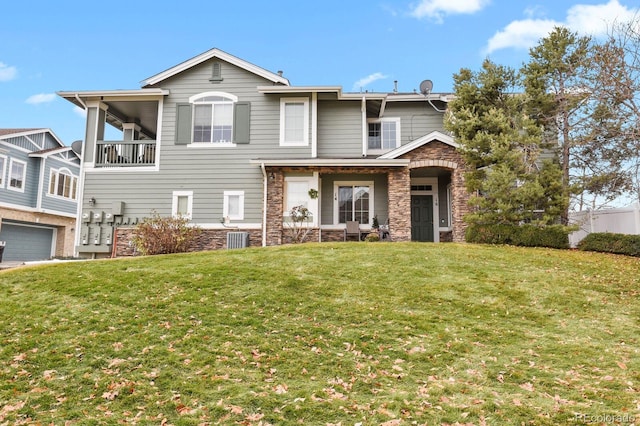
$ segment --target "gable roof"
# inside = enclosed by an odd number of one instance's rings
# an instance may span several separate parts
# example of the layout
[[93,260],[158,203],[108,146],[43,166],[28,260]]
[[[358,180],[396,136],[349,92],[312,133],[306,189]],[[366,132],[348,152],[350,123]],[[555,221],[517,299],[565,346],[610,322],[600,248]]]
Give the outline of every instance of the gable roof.
[[154,85],[177,74],[213,58],[217,58],[234,65],[273,82],[289,86],[289,81],[280,75],[269,71],[227,53],[217,48],[212,49],[192,58],[162,72],[143,80],[143,87]]
[[381,159],[394,159],[404,154],[431,142],[436,141],[442,142],[455,148],[459,148],[459,144],[454,141],[453,137],[444,133],[438,131],[434,131],[417,139],[405,145],[403,145],[379,157]]
[[6,135],[18,136],[26,134],[38,133],[42,131],[48,129],[40,128],[0,128],[0,136],[8,136]]

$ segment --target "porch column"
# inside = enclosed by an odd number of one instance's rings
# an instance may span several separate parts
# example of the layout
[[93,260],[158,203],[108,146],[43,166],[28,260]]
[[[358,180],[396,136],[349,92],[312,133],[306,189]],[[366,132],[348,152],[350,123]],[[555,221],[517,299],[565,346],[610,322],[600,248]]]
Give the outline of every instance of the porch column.
[[281,171],[270,169],[266,169],[267,176],[266,231],[266,246],[282,245],[283,229],[283,202],[284,180],[284,175]]
[[[465,184],[464,175],[465,171],[464,167],[459,166],[452,171],[451,179],[452,205],[452,238],[453,242],[464,242],[467,225],[463,219],[466,214],[470,212],[469,203],[470,195],[466,189]],[[462,162],[459,163],[461,166]]]
[[139,125],[133,122],[128,123],[123,123],[122,128],[123,126],[123,141],[134,141],[138,139],[141,128]]
[[392,238],[395,241],[411,241],[411,201],[410,172],[409,168],[398,168],[390,171],[388,175],[388,201],[389,225]]

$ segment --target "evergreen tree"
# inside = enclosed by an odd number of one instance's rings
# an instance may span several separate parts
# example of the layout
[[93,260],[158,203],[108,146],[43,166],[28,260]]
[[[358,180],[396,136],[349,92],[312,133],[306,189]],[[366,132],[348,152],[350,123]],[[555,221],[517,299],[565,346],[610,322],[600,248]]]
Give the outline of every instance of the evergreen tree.
[[515,70],[485,60],[479,73],[464,68],[454,76],[455,99],[450,103],[445,122],[446,128],[453,134],[460,145],[460,151],[469,169],[465,176],[467,188],[473,195],[471,201],[474,211],[465,219],[472,223],[505,223],[516,224],[524,222],[553,223],[565,206],[565,198],[553,192],[558,187],[559,169],[557,163],[541,160],[540,155],[544,148],[543,127],[539,121],[530,117],[527,112],[527,96],[515,92],[521,85],[520,77]]

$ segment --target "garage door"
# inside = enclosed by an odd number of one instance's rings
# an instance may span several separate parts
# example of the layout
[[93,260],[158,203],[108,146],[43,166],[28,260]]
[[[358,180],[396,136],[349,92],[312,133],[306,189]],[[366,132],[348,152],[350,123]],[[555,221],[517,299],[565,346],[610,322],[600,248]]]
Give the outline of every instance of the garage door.
[[52,228],[5,222],[3,221],[0,231],[0,241],[6,242],[2,261],[20,261],[43,260],[48,259],[52,257],[52,252],[54,233]]

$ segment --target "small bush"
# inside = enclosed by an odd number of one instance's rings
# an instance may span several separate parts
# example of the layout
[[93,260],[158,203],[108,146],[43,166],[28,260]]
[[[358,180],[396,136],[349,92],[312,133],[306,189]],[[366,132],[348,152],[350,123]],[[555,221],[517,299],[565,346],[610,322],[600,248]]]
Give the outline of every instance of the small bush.
[[500,224],[472,224],[467,227],[465,238],[467,242],[486,244],[502,244],[531,247],[543,247],[558,248],[562,249],[569,248],[569,241],[568,236],[570,230],[566,227],[558,225],[546,226],[542,227],[526,224],[522,225]]
[[189,225],[189,219],[181,216],[175,217],[162,217],[154,212],[151,217],[146,218],[139,224],[135,228],[132,240],[138,251],[145,255],[151,255],[187,252],[201,231],[198,227]]
[[380,236],[378,232],[377,231],[373,231],[369,233],[368,233],[364,240],[368,242],[375,242],[380,241]]
[[591,251],[621,254],[631,256],[640,257],[640,235],[632,235],[612,233],[590,233],[578,244],[578,249],[585,251]]

